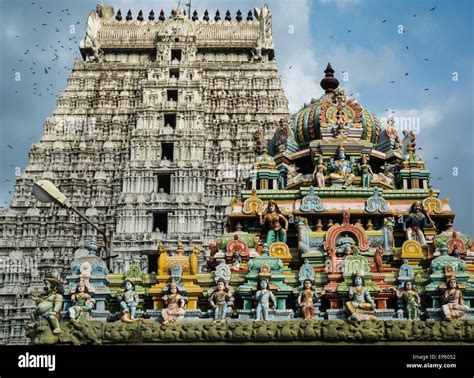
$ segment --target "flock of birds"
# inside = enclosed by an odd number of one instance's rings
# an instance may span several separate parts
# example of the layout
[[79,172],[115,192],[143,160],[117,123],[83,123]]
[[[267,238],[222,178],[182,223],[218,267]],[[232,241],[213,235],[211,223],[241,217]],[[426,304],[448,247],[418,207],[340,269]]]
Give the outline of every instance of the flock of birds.
[[[70,12],[68,8],[55,10],[46,8],[35,2],[31,2],[32,10],[37,16],[33,19],[40,20],[37,24],[30,25],[31,29],[24,32],[30,34],[36,34],[38,42],[28,49],[26,49],[18,59],[15,66],[10,69],[14,74],[18,72],[22,75],[21,83],[15,93],[21,95],[28,93],[32,93],[36,96],[40,97],[45,95],[56,96],[55,91],[59,88],[55,88],[53,74],[65,76],[70,69],[67,65],[62,66],[60,62],[69,58],[75,53],[78,58],[78,43],[84,32],[81,27],[81,21],[73,20]],[[44,34],[53,31],[58,34],[54,42],[44,45]],[[41,54],[41,61],[44,62],[43,56],[48,56],[49,63],[45,64],[35,60],[31,55]],[[11,144],[7,144],[6,148],[11,151],[15,150]],[[30,79],[25,79],[25,71],[31,74]],[[75,33],[70,32],[72,24],[76,29]],[[20,35],[16,35],[16,39],[20,40],[25,37]],[[437,7],[435,6],[428,10],[431,12],[435,11]],[[390,80],[389,84],[395,84],[397,80]],[[385,19],[381,21],[384,25],[389,20]],[[12,180],[7,178],[3,182],[12,182]],[[429,58],[424,58],[424,61],[429,62]],[[352,33],[351,28],[346,33]],[[10,167],[17,166],[9,163]],[[410,74],[406,71],[405,77]],[[409,50],[409,46],[406,46],[406,50]],[[426,92],[430,88],[424,88]],[[418,16],[413,13],[413,17]],[[290,70],[294,66],[289,66]],[[8,201],[3,202],[8,205]],[[334,35],[329,36],[333,39]],[[439,176],[438,180],[443,179]],[[27,87],[28,84],[32,86]],[[440,159],[436,157],[433,159]]]

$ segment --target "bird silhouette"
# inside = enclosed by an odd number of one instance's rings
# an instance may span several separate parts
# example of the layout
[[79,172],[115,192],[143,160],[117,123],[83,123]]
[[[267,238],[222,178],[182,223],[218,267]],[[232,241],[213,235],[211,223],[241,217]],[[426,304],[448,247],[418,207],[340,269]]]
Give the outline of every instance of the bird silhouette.
[[427,91],[430,89],[428,88],[423,89],[426,91]]
[[11,145],[7,145],[7,147],[9,147],[12,151],[13,149],[13,147]]
[[434,7],[430,9],[430,11],[434,11],[437,7],[438,6],[434,6]]
[[424,58],[425,61],[429,61],[429,59],[428,58]]
[[397,81],[389,81],[389,83],[395,83]]
[[386,23],[388,21],[386,19],[382,21],[382,23]]

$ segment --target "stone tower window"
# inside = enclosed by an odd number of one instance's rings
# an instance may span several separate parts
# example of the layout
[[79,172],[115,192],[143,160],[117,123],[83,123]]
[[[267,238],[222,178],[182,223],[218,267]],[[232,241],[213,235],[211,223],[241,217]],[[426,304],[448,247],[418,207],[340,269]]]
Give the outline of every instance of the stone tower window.
[[181,61],[182,55],[182,50],[180,49],[172,49],[171,52],[171,61],[176,60]]
[[171,174],[156,174],[158,183],[157,189],[159,194],[160,192],[170,194],[171,190]]
[[174,113],[170,114],[165,114],[164,117],[164,122],[165,126],[169,126],[174,129],[176,128],[176,114]]
[[169,77],[171,78],[176,77],[174,78],[179,79],[180,74],[179,69],[169,69]]
[[153,215],[153,227],[152,231],[154,232],[159,230],[161,233],[166,234],[168,230],[168,213],[166,212],[154,212]]
[[172,161],[173,161],[173,157],[174,145],[173,143],[161,143],[161,158],[164,159],[166,158],[167,160]]
[[173,101],[177,102],[178,100],[178,91],[176,90],[167,90],[167,100],[169,101]]

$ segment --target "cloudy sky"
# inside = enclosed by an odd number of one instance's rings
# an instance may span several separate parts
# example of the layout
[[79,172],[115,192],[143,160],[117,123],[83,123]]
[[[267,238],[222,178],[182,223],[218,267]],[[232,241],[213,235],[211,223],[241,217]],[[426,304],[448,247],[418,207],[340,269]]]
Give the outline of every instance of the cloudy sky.
[[[432,186],[441,190],[441,198],[448,197],[457,215],[455,221],[456,228],[473,236],[473,168],[474,163],[473,98],[473,2],[469,0],[398,0],[291,0],[268,0],[273,17],[273,29],[277,61],[292,112],[306,102],[322,93],[319,83],[326,64],[330,61],[342,86],[364,106],[382,118],[391,115],[412,120],[417,136],[417,145],[432,174]],[[25,169],[31,144],[41,139],[43,121],[54,111],[57,94],[63,90],[74,59],[79,58],[78,41],[84,37],[86,16],[96,5],[96,0],[0,0],[0,70],[1,111],[0,146],[0,206],[8,207],[16,172]],[[254,6],[261,6],[264,2],[229,0],[193,0],[192,5],[201,18],[206,8],[212,16],[218,8],[222,17],[229,8],[233,17],[239,7],[244,15]],[[130,8],[135,19],[139,9],[143,9],[145,17],[152,8],[157,15],[162,7],[167,14],[178,2],[169,0],[111,0],[106,2],[125,13]]]

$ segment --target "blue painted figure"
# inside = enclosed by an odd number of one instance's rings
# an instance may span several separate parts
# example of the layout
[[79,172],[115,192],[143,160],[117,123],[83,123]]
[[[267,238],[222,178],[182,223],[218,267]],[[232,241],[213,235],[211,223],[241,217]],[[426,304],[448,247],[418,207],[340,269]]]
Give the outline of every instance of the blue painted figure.
[[268,314],[270,305],[270,300],[276,307],[276,299],[274,295],[268,288],[268,280],[260,280],[259,285],[260,290],[258,290],[256,294],[256,299],[258,303],[256,310],[256,317],[255,321],[259,321],[263,316],[263,320],[268,320],[269,316]]
[[119,303],[123,313],[122,320],[124,321],[131,320],[135,320],[135,315],[139,300],[138,295],[135,291],[135,287],[132,281],[126,279],[123,284],[123,288],[117,295],[117,299]]
[[257,213],[259,217],[259,222],[261,226],[262,226],[268,223],[271,229],[268,232],[266,242],[270,245],[276,242],[281,242],[286,243],[287,238],[288,222],[286,218],[282,215],[280,210],[277,204],[273,201],[269,201],[267,208],[264,213],[261,212]]
[[349,290],[348,295],[349,299],[346,303],[346,309],[350,320],[363,320],[359,319],[357,311],[359,309],[366,311],[371,311],[375,310],[375,304],[373,300],[370,295],[369,290],[365,288],[363,276],[360,274],[356,274],[353,279],[353,283]]

